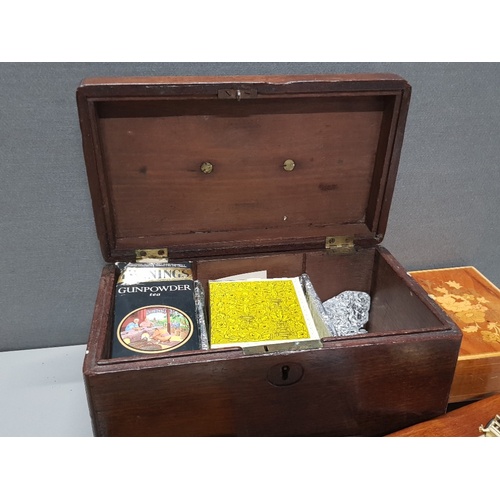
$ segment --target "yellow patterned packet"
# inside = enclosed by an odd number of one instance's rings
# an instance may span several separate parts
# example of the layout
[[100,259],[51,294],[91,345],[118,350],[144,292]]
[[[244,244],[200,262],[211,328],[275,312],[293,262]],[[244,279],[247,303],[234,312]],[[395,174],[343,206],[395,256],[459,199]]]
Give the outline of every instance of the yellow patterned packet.
[[241,347],[320,339],[317,331],[302,288],[299,278],[288,278],[224,281],[209,281],[210,344],[212,348],[235,346]]

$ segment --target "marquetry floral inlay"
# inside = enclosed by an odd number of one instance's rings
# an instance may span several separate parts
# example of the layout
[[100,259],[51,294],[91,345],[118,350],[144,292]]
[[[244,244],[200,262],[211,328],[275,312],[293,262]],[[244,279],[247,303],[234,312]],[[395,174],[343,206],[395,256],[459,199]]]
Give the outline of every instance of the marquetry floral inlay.
[[[487,342],[500,342],[500,323],[488,320],[488,314],[489,310],[488,305],[489,301],[483,297],[465,289],[461,284],[455,281],[442,282],[440,286],[436,286],[430,281],[424,280],[422,284],[429,294],[453,319],[464,332],[468,333],[481,335],[482,339]],[[464,294],[458,291],[463,290]]]

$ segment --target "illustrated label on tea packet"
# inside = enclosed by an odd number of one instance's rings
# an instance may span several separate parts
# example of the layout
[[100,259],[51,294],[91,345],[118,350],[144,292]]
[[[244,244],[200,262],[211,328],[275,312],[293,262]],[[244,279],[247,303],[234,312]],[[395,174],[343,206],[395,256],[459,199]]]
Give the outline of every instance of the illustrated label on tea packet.
[[200,343],[194,296],[194,282],[190,263],[166,263],[133,263],[119,266],[122,270],[116,285],[115,297],[114,333],[111,345],[111,358],[144,354],[155,354],[177,350],[191,350],[200,348]]

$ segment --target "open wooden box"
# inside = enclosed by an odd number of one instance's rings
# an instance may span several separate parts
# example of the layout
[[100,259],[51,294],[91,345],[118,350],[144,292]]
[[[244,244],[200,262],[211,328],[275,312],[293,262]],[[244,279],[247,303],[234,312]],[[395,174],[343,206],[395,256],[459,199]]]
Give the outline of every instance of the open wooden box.
[[[372,300],[368,333],[350,337],[324,338],[322,348],[245,354],[239,347],[108,359],[116,272],[112,263],[103,269],[83,371],[95,436],[127,436],[302,435],[375,436],[386,434],[445,413],[462,333],[385,248],[379,246],[385,232],[398,165],[411,89],[406,80],[394,75],[319,75],[307,76],[88,79],[76,90],[83,144],[99,239],[106,262],[133,261],[140,249],[163,249],[172,261],[193,260],[195,277],[206,285],[207,280],[239,273],[267,269],[270,278],[308,274],[322,301],[347,289],[369,292]],[[285,364],[297,375],[283,384],[275,376]]]

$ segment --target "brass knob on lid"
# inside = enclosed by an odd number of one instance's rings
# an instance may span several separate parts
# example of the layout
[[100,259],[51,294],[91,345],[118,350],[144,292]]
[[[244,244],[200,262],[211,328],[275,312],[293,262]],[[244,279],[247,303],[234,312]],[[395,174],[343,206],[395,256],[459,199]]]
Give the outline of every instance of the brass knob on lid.
[[213,170],[213,165],[209,162],[203,162],[200,167],[201,171],[205,174],[208,174],[212,172]]
[[283,165],[284,170],[287,171],[292,171],[295,167],[295,162],[291,159],[286,159]]

